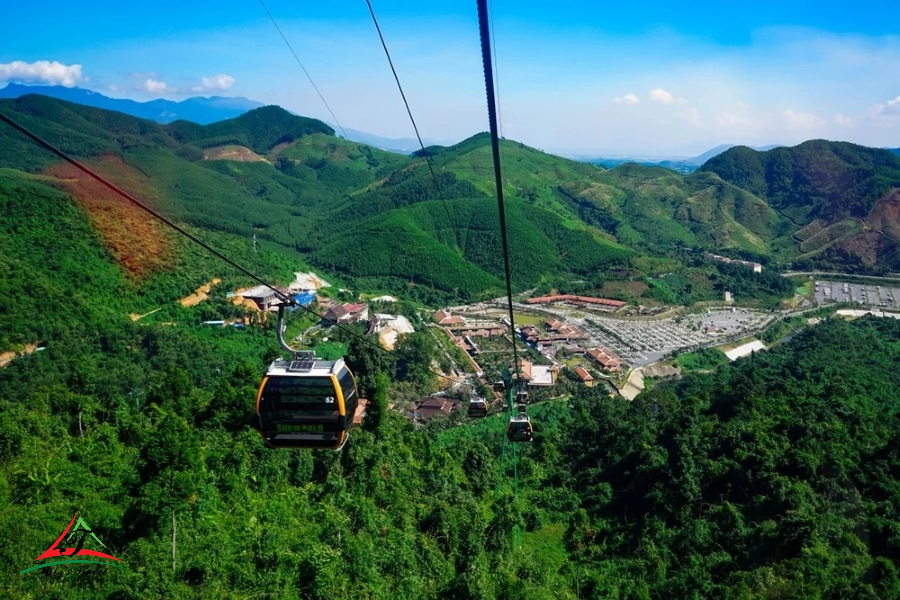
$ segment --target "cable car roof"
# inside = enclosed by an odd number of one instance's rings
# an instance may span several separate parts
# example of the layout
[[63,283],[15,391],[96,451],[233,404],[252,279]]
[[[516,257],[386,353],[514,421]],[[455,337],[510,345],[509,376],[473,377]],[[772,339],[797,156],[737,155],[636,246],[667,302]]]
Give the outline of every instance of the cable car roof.
[[277,359],[269,367],[267,371],[267,376],[277,375],[292,376],[302,375],[319,376],[324,376],[337,375],[345,365],[344,360],[340,359],[335,361],[317,360],[303,360],[289,359],[291,360]]

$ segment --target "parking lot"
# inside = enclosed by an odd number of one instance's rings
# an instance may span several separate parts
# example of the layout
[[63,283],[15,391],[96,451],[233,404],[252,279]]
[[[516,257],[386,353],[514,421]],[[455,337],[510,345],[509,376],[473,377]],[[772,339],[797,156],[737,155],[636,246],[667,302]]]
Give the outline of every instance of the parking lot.
[[750,334],[768,325],[774,317],[770,314],[744,309],[727,309],[657,321],[629,321],[617,319],[595,318],[581,324],[582,329],[591,336],[590,344],[607,346],[630,364],[637,366],[653,363],[674,350],[682,348],[689,348]]
[[828,281],[816,281],[814,290],[816,302],[820,305],[837,302],[850,302],[860,305],[873,306],[885,308],[900,308],[900,287],[886,286],[867,284],[856,284]]

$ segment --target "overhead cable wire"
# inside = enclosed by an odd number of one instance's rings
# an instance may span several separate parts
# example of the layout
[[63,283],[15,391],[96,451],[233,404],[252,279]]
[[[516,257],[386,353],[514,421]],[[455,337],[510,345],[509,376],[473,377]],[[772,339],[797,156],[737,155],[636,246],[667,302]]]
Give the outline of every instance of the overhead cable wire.
[[499,136],[503,139],[502,116],[500,108],[500,82],[499,69],[497,57],[497,47],[494,23],[493,8],[493,3],[489,8],[489,14],[492,45],[492,52],[494,72],[494,78],[496,90],[496,99]]
[[452,224],[454,221],[451,217],[450,212],[433,168],[433,166],[425,147],[398,76],[372,5],[371,0],[366,0],[369,11],[377,32],[394,78],[398,88],[421,149],[429,170],[437,192],[443,205],[448,218],[448,222]]
[[491,58],[491,47],[486,0],[477,0],[480,36],[490,131],[491,144],[497,197],[505,275],[508,309],[514,366],[519,381],[521,381],[521,367],[518,359],[512,295],[512,289],[507,228],[502,182],[499,148],[498,128]]
[[298,64],[323,103],[340,129],[345,139],[347,138],[347,134],[321,92],[304,66],[272,14],[264,3],[264,0],[259,0],[259,2],[268,16]]

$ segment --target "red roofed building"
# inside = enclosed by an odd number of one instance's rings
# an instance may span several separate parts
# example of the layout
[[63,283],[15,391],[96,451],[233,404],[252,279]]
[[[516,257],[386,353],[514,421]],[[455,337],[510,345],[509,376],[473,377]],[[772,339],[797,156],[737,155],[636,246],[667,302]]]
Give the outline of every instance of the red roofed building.
[[368,320],[368,306],[365,304],[349,304],[338,304],[331,307],[324,315],[325,319],[340,324],[349,324]]
[[606,348],[592,348],[585,353],[592,358],[599,366],[611,372],[617,372],[622,370],[623,361],[616,355]]
[[423,398],[417,403],[416,412],[417,418],[422,421],[426,421],[437,416],[447,416],[453,411],[459,408],[460,402],[457,400],[439,396],[431,396]]
[[564,326],[564,323],[556,319],[553,319],[545,321],[545,327],[552,331],[557,331]]
[[435,312],[434,318],[437,323],[441,325],[460,325],[465,324],[465,319],[459,316],[453,316],[449,309],[442,309]]
[[564,325],[558,329],[558,335],[565,337],[567,339],[583,339],[588,337],[588,336],[576,328],[568,325]]
[[561,295],[547,296],[527,299],[527,304],[539,304],[557,302],[567,302],[579,304],[607,306],[613,308],[620,308],[626,304],[625,302],[610,299],[573,295],[568,294],[566,295]]
[[532,378],[532,363],[524,359],[519,359],[519,368],[521,372],[522,376],[526,382],[530,381]]
[[577,366],[574,370],[576,375],[585,385],[589,387],[593,387],[594,383],[594,379],[592,375],[585,369],[581,366]]

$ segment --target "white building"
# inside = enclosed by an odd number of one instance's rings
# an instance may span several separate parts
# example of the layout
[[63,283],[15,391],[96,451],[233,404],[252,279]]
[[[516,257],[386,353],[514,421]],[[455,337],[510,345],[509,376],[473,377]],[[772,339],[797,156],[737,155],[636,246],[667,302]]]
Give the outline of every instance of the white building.
[[401,315],[395,315],[375,313],[369,323],[369,328],[367,333],[372,335],[377,334],[382,345],[389,350],[393,349],[400,335],[409,334],[413,333],[415,330],[407,318]]

